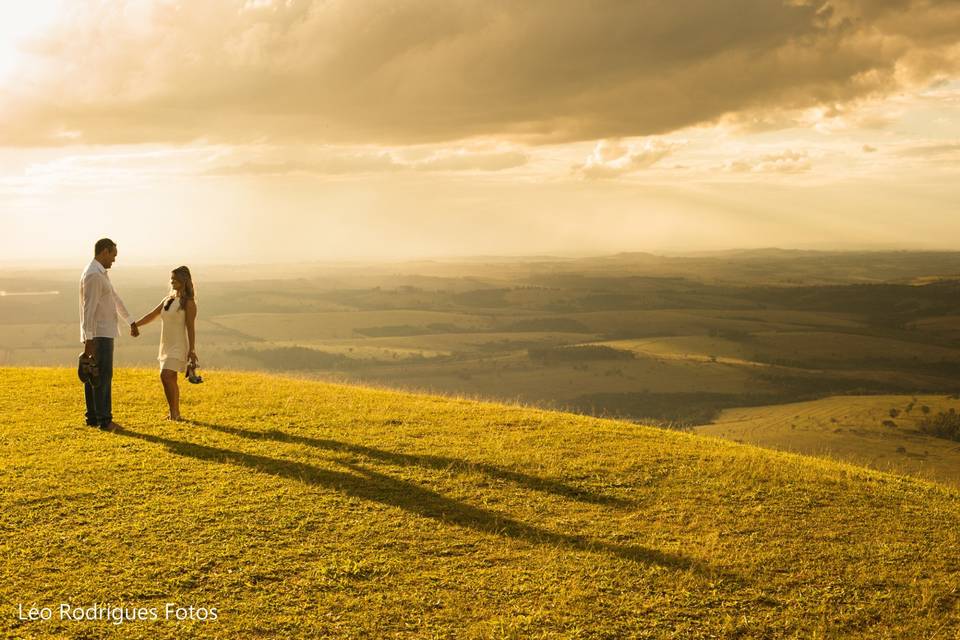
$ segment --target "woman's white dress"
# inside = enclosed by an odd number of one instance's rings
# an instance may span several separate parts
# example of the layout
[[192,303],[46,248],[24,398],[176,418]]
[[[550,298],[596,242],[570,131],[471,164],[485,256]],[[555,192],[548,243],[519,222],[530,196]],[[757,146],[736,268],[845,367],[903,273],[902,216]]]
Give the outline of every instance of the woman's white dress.
[[184,373],[187,365],[188,345],[186,326],[186,312],[180,309],[180,299],[175,299],[166,309],[169,298],[166,298],[161,309],[161,336],[158,357],[160,368]]

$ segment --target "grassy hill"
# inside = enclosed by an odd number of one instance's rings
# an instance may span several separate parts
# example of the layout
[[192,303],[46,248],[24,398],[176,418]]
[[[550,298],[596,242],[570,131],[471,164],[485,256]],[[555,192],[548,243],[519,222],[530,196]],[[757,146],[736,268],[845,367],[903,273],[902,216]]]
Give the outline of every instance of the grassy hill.
[[713,424],[694,428],[698,434],[719,436],[740,442],[808,455],[829,457],[871,467],[879,470],[912,475],[948,484],[960,488],[960,443],[926,434],[919,429],[919,422],[929,414],[960,409],[960,399],[943,395],[881,395],[877,396],[837,396],[811,401],[772,406],[725,409]]
[[[241,638],[331,637],[490,638],[957,638],[960,630],[960,493],[921,481],[714,439],[575,415],[250,374],[208,373],[205,384],[183,388],[186,423],[166,423],[156,372],[119,370],[114,386],[116,415],[124,430],[110,435],[82,425],[82,390],[73,372],[65,369],[0,369],[0,515],[0,592],[4,606],[0,632],[8,637]],[[123,623],[58,621],[55,609],[61,602],[84,607],[97,603],[158,609],[161,620]],[[216,622],[164,620],[166,603],[218,609]],[[55,607],[51,621],[19,621],[17,605]]]

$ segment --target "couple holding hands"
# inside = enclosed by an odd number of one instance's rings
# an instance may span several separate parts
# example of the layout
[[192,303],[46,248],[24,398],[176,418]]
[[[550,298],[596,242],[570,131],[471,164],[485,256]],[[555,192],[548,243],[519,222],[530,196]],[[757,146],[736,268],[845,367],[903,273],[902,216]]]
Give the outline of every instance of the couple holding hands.
[[80,355],[79,375],[84,382],[87,425],[110,431],[120,427],[113,422],[111,389],[112,385],[114,340],[119,335],[118,324],[121,319],[129,325],[131,337],[139,337],[140,328],[159,317],[161,321],[161,335],[158,359],[160,363],[160,378],[169,408],[168,419],[180,421],[178,374],[183,373],[192,383],[200,382],[201,378],[194,373],[198,362],[195,348],[197,307],[194,287],[190,271],[185,265],[171,271],[170,293],[151,311],[138,320],[132,321],[122,301],[110,282],[108,271],[117,258],[117,244],[105,237],[95,243],[93,259],[81,276],[80,289],[81,338],[85,351]]

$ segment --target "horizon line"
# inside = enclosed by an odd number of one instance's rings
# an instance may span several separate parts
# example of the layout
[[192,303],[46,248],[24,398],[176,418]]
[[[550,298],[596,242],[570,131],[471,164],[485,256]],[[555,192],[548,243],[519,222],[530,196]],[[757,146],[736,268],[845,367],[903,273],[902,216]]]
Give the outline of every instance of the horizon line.
[[[260,266],[264,267],[343,266],[406,264],[421,262],[448,262],[454,264],[483,261],[492,261],[504,263],[515,261],[527,261],[542,262],[558,260],[565,261],[622,257],[635,255],[670,259],[699,258],[736,253],[769,253],[773,252],[819,254],[934,253],[960,253],[960,248],[938,248],[889,245],[857,246],[845,248],[824,246],[820,247],[793,247],[776,245],[759,247],[733,247],[721,249],[692,249],[684,250],[666,249],[659,252],[647,250],[629,250],[602,252],[538,252],[527,254],[519,253],[441,254],[401,257],[369,257],[318,259],[297,259],[274,261],[258,259],[190,261],[190,265],[206,267]],[[64,260],[28,260],[0,261],[0,267],[11,269],[41,268],[50,270],[75,269],[84,258]],[[141,260],[133,259],[124,261],[123,267],[146,268],[168,268],[170,263],[164,264],[153,258]]]

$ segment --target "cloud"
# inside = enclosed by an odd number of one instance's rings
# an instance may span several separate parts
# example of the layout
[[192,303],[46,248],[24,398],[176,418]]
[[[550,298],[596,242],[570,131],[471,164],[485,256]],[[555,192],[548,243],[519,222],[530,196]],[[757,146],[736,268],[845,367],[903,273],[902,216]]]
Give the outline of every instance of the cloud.
[[328,0],[155,2],[90,1],[76,4],[60,26],[31,43],[32,63],[20,69],[19,81],[2,88],[0,145],[48,145],[202,141],[227,144],[300,142],[406,144],[492,137],[539,143],[657,135],[734,114],[776,124],[776,113],[822,105],[836,105],[881,95],[957,72],[960,7],[954,0],[684,0],[669,2],[546,0]]
[[648,140],[638,145],[631,143],[625,144],[619,141],[601,140],[596,145],[593,151],[582,164],[574,167],[574,173],[578,174],[587,179],[599,179],[616,177],[650,167],[671,153],[674,145],[660,140]]
[[74,153],[54,155],[60,150],[40,150],[41,156],[23,163],[18,171],[0,172],[0,196],[5,192],[29,194],[43,193],[61,189],[79,189],[103,192],[140,186],[148,182],[191,175],[226,153],[220,148],[186,146],[174,148],[126,148],[122,151],[113,150],[92,152],[88,150],[78,150]]
[[931,158],[960,154],[960,143],[942,143],[940,144],[931,144],[914,146],[900,150],[899,155],[908,157],[921,158]]
[[782,173],[786,174],[801,173],[808,171],[812,168],[812,164],[807,153],[803,151],[795,151],[787,150],[780,153],[764,155],[756,158],[728,161],[723,168],[728,171],[739,173]]
[[500,171],[525,165],[529,161],[528,154],[518,151],[472,152],[461,150],[438,152],[423,160],[413,163],[414,168],[425,171]]
[[332,147],[324,147],[319,149],[301,149],[297,153],[300,157],[296,159],[285,157],[291,150],[284,148],[278,148],[246,152],[239,149],[235,155],[247,155],[252,157],[218,165],[203,171],[203,175],[223,176],[238,175],[273,175],[300,174],[333,175],[393,172],[413,170],[427,172],[496,171],[522,166],[528,162],[528,154],[512,150],[482,150],[466,148],[445,148],[423,151],[419,154],[403,154],[387,150],[355,150]]
[[221,176],[242,175],[282,175],[299,173],[333,175],[380,172],[397,170],[402,167],[391,155],[381,154],[361,155],[353,154],[305,160],[255,160],[219,165],[204,171],[203,175]]

